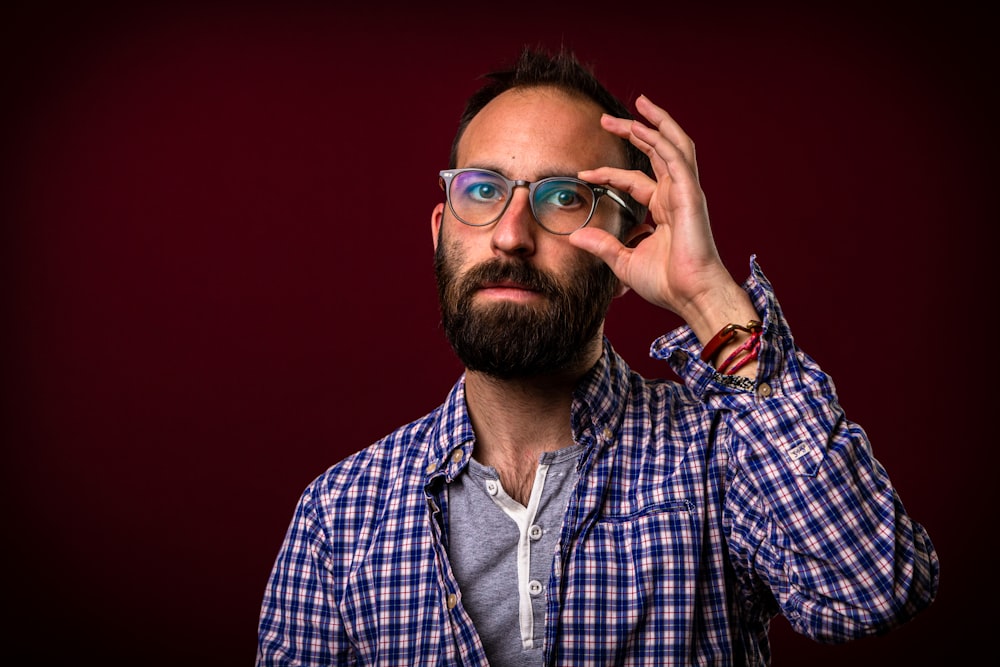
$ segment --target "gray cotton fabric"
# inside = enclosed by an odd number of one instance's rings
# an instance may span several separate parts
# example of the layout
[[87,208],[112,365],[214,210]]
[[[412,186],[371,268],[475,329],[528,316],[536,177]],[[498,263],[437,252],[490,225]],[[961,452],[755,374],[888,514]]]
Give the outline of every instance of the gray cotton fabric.
[[528,507],[516,502],[502,489],[496,470],[472,459],[466,469],[448,486],[449,528],[449,558],[461,591],[461,599],[483,642],[492,667],[525,667],[542,665],[545,624],[546,593],[553,558],[567,505],[577,481],[577,461],[583,449],[579,444],[541,455]]

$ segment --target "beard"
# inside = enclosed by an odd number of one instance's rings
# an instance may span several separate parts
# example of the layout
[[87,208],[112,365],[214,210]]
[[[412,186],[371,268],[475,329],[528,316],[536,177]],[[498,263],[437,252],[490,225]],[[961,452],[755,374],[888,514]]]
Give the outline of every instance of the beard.
[[[615,292],[616,278],[608,266],[601,260],[582,257],[568,274],[572,277],[568,284],[522,260],[490,260],[474,266],[461,276],[457,274],[458,252],[447,247],[442,234],[435,255],[435,272],[444,331],[455,352],[466,368],[502,379],[523,378],[572,369],[588,355],[591,343],[597,335]],[[487,304],[474,304],[475,293],[486,282],[513,281],[540,294],[544,303],[528,304],[501,301]]]

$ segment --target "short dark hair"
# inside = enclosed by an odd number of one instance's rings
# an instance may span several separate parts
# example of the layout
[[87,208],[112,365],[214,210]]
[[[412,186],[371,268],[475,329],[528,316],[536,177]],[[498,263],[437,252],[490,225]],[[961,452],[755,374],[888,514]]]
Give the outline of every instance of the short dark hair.
[[[613,116],[632,119],[632,115],[626,106],[599,81],[590,67],[580,62],[573,52],[563,49],[552,55],[543,50],[525,47],[513,65],[482,75],[488,81],[468,98],[451,148],[449,168],[457,168],[457,153],[459,143],[469,123],[487,104],[506,91],[517,88],[554,87],[570,94],[580,96],[593,101],[602,109]],[[652,168],[648,156],[626,140],[622,140],[625,156],[626,168],[640,171],[652,177]],[[624,192],[627,206],[637,222],[644,221],[648,210]]]

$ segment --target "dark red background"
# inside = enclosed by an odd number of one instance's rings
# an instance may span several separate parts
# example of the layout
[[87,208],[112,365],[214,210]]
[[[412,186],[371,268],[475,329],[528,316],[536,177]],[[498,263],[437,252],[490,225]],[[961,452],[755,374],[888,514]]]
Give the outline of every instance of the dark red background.
[[[775,665],[953,664],[985,647],[993,627],[993,505],[995,381],[991,242],[998,219],[985,197],[996,193],[992,51],[986,19],[950,2],[929,9],[777,5],[684,10],[668,2],[582,6],[440,3],[418,10],[376,1],[348,11],[314,3],[199,4],[197,9],[165,4],[8,7],[1,22],[0,271],[4,336],[2,362],[3,654],[6,664],[251,665],[259,601],[297,495],[325,467],[435,406],[461,370],[439,332],[431,262],[430,213],[461,105],[482,72],[530,42],[575,49],[622,98],[644,93],[670,110],[695,139],[718,244],[733,273],[744,278],[749,254],[758,253],[802,346],[835,377],[847,413],[865,427],[911,513],[927,526],[941,553],[940,598],[922,617],[888,637],[829,648],[794,635],[780,618],[773,627]],[[612,306],[607,333],[634,366],[652,376],[669,372],[647,359],[648,344],[678,321],[629,295]]]

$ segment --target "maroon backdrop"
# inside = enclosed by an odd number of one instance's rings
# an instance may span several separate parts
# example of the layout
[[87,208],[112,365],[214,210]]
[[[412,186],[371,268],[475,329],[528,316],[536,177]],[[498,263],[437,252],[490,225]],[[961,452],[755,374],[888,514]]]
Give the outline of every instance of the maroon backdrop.
[[[987,369],[995,347],[985,302],[988,243],[997,220],[984,195],[994,190],[992,118],[986,20],[948,2],[934,10],[778,6],[683,11],[665,2],[597,8],[439,3],[421,11],[378,2],[350,12],[315,3],[156,5],[8,8],[0,22],[3,90],[0,177],[2,347],[3,655],[17,665],[73,664],[82,656],[107,665],[248,665],[253,659],[259,599],[299,492],[328,465],[436,406],[460,371],[439,331],[431,261],[430,213],[461,104],[481,73],[528,43],[575,49],[622,98],[644,93],[670,110],[695,139],[719,248],[735,275],[746,276],[748,256],[755,252],[774,283],[800,344],[835,377],[847,414],[864,425],[911,513],[927,526],[940,551],[943,571],[939,600],[922,617],[887,637],[830,648],[792,634],[780,618],[773,627],[775,665],[949,664],[985,646],[992,582],[980,567],[990,549],[991,488],[996,436],[985,429],[998,395]],[[647,358],[648,344],[678,321],[629,295],[612,306],[607,333],[633,365],[651,376],[670,372]]]

